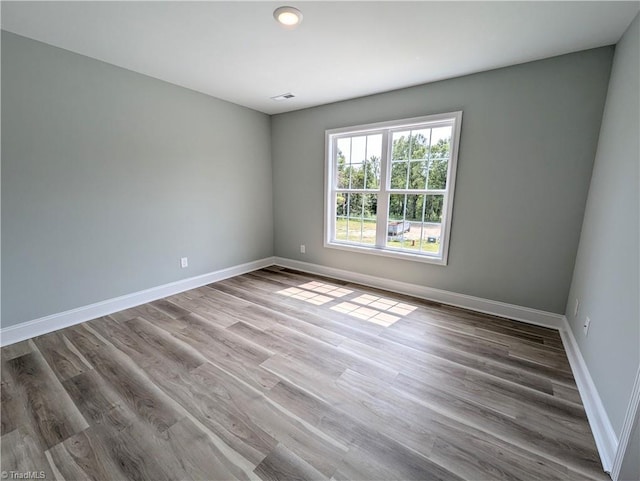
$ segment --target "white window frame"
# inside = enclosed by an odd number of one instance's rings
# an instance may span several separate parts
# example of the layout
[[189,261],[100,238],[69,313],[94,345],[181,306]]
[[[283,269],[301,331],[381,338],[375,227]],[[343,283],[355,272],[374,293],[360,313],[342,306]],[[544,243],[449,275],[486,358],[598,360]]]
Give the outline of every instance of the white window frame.
[[[442,265],[447,265],[448,257],[459,145],[462,116],[462,111],[452,112],[413,118],[325,130],[325,193],[324,246],[330,248]],[[372,246],[334,239],[336,212],[336,196],[338,191],[336,183],[337,138],[365,135],[382,134],[382,151],[380,189],[374,192],[378,195],[377,228],[376,245]],[[446,189],[430,191],[390,190],[392,142],[389,137],[393,131],[412,129],[423,127],[432,128],[440,125],[452,125],[452,135],[447,174]],[[424,252],[403,251],[385,246],[386,242],[388,218],[388,200],[380,201],[392,194],[427,194],[431,193],[444,194],[442,213],[442,229],[440,237],[440,254]],[[385,243],[380,242],[384,237]]]

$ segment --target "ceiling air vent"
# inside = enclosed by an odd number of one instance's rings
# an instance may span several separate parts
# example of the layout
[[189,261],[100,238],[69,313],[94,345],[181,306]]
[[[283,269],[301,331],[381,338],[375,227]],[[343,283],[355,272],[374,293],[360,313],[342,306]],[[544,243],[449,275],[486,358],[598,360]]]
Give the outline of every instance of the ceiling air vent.
[[287,100],[291,99],[295,97],[295,95],[289,92],[290,93],[286,93],[279,95],[271,97],[272,100],[276,101],[280,101]]

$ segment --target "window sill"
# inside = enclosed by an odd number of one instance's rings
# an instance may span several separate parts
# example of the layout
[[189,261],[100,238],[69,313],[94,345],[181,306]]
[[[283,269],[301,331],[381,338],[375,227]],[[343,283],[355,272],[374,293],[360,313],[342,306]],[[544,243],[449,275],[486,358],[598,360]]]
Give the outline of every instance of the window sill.
[[325,241],[324,247],[332,249],[336,249],[345,251],[378,256],[394,258],[414,262],[418,262],[445,266],[447,265],[446,256],[440,257],[431,256],[416,254],[388,249],[384,249],[373,246],[369,247],[337,242],[331,242]]

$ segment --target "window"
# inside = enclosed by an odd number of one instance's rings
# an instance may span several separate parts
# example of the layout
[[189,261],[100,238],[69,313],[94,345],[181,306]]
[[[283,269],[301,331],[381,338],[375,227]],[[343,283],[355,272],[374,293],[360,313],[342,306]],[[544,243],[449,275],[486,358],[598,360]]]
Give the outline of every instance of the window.
[[326,131],[327,154],[326,165],[325,246],[442,264],[446,264],[447,259],[459,138],[462,111],[425,117],[331,130]]

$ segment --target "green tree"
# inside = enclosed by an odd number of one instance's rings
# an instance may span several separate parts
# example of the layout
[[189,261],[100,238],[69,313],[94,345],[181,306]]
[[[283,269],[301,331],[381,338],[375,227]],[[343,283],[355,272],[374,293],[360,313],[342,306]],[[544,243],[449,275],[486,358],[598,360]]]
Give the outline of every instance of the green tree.
[[[404,189],[425,189],[428,172],[428,139],[422,134],[416,135],[403,136],[394,139],[392,149],[391,188]],[[422,214],[422,196],[416,195],[392,195],[390,201],[390,217],[396,219],[421,220]]]
[[[450,145],[450,139],[440,139],[436,144],[429,146],[428,141],[422,134],[416,134],[394,139],[392,153],[391,188],[402,189],[446,189],[446,183]],[[412,221],[423,221],[422,213],[424,208],[424,222],[440,222],[443,203],[443,196],[410,195],[399,194],[391,195],[389,208],[390,218],[395,219],[406,219]]]
[[[337,184],[339,188],[368,189],[378,189],[380,184],[380,158],[376,156],[372,156],[367,160],[366,158],[363,163],[347,164],[343,152],[339,150],[337,158]],[[377,211],[377,195],[373,194],[369,194],[351,193],[352,194],[339,193],[337,196],[337,216],[361,217],[368,218],[374,217]]]
[[428,183],[428,189],[445,189],[450,151],[450,143],[449,139],[440,139],[436,144],[431,146],[430,153],[430,159]]

